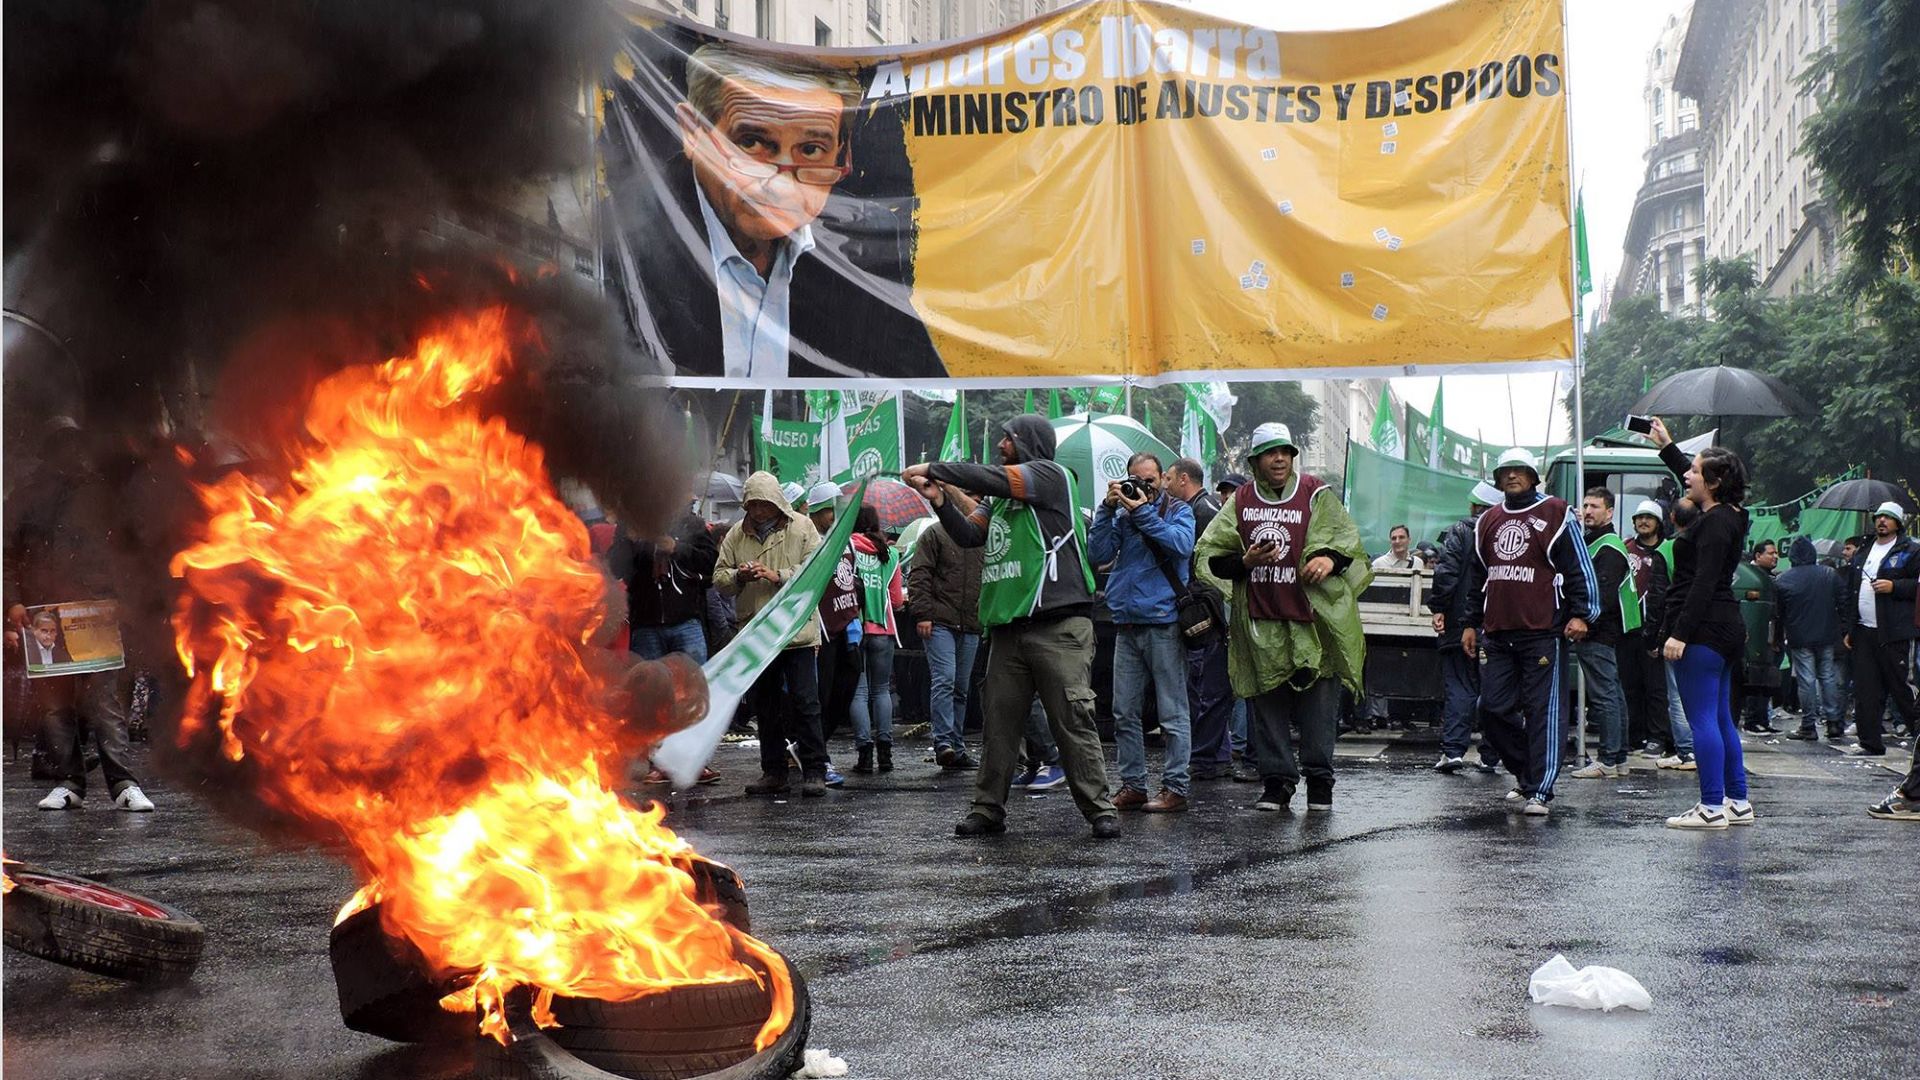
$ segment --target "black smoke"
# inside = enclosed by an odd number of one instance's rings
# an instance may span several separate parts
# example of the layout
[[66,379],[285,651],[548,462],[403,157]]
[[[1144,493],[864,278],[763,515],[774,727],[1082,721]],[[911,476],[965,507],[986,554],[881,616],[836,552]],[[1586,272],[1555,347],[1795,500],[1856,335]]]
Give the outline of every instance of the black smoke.
[[[144,648],[152,665],[164,660],[168,556],[192,535],[198,506],[184,485],[215,462],[240,456],[269,474],[296,435],[303,392],[330,369],[399,354],[437,314],[505,300],[534,321],[546,346],[497,400],[512,426],[546,447],[553,471],[582,480],[627,521],[658,519],[678,427],[635,382],[647,373],[614,312],[570,265],[548,270],[430,232],[436,218],[474,219],[526,187],[584,168],[591,153],[577,102],[616,54],[620,18],[604,3],[573,0],[13,0],[4,5],[4,231],[7,310],[26,318],[8,323],[8,453],[35,454],[41,429],[16,421],[15,401],[79,419],[109,491],[142,494],[109,500],[104,530],[132,632],[157,634]],[[8,503],[9,536],[30,509]],[[191,468],[171,455],[175,443],[197,451]]]

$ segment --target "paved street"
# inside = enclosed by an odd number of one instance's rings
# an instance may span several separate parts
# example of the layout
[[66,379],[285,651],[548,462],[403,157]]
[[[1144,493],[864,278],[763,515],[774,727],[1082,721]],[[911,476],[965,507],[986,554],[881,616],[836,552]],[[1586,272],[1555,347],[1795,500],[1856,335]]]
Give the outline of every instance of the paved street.
[[[1668,831],[1658,821],[1693,801],[1692,775],[1646,771],[1623,781],[1563,781],[1551,820],[1509,818],[1496,804],[1504,778],[1431,775],[1428,745],[1344,740],[1336,812],[1324,816],[1251,814],[1249,785],[1199,784],[1195,810],[1179,817],[1128,817],[1123,842],[1093,845],[1064,791],[1016,799],[1007,836],[963,842],[949,834],[966,801],[966,783],[922,763],[924,744],[903,745],[901,771],[822,799],[771,805],[734,796],[755,758],[751,749],[722,748],[726,786],[677,803],[669,824],[746,877],[757,932],[793,957],[813,982],[816,1045],[845,1057],[861,1078],[1548,1076],[1850,1077],[1911,1075],[1920,1013],[1920,916],[1912,904],[1920,828],[1869,819],[1862,809],[1894,784],[1892,772],[1802,745],[1751,743],[1758,827],[1701,836]],[[83,813],[35,813],[24,762],[5,767],[8,853],[160,897],[196,915],[209,930],[205,960],[191,984],[161,991],[132,988],[9,952],[5,960],[5,1072],[20,1078],[140,1077],[441,1078],[465,1072],[459,1053],[395,1047],[341,1026],[326,957],[327,926],[352,885],[344,867],[322,851],[274,852],[162,781],[148,785],[161,810],[151,817],[112,813],[98,793]],[[1555,952],[1632,972],[1653,994],[1651,1014],[1592,1014],[1529,1004],[1527,975]]]

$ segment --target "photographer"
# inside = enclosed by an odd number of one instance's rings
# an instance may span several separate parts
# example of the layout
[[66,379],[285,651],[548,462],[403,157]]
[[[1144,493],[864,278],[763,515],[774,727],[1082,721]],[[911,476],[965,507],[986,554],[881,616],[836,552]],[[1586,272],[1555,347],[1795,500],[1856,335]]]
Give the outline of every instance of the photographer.
[[[1161,463],[1152,453],[1141,452],[1129,459],[1127,478],[1110,483],[1104,502],[1097,508],[1089,535],[1089,556],[1096,565],[1113,562],[1105,593],[1115,626],[1112,699],[1115,716],[1116,757],[1122,786],[1113,801],[1120,810],[1139,809],[1146,812],[1175,812],[1187,809],[1191,731],[1187,697],[1187,656],[1178,625],[1176,588],[1185,588],[1195,539],[1193,512],[1189,505],[1160,490]],[[1160,723],[1166,742],[1161,789],[1150,799],[1147,793],[1147,768],[1141,712],[1148,681],[1154,688]]]

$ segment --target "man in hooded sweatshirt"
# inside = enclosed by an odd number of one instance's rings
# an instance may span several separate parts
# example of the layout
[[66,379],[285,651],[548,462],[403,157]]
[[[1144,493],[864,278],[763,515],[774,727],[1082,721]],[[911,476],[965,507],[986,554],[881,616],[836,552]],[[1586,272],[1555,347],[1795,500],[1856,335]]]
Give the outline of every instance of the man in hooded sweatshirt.
[[[1334,782],[1332,764],[1340,686],[1361,696],[1365,645],[1356,599],[1374,578],[1357,528],[1332,487],[1294,468],[1298,451],[1285,424],[1265,423],[1255,428],[1247,458],[1253,478],[1232,493],[1195,547],[1202,572],[1231,594],[1228,662],[1234,694],[1251,702],[1250,741],[1264,786],[1255,810],[1285,811],[1304,773],[1309,812],[1331,811]],[[1290,729],[1296,723],[1300,730],[1300,755],[1296,761]]]
[[[802,795],[809,797],[825,796],[829,757],[822,731],[815,649],[819,645],[820,621],[812,618],[761,675],[750,691],[758,724],[763,776],[745,787],[748,795],[775,796],[787,794],[790,784],[787,740],[795,740],[803,772]],[[739,621],[744,625],[799,571],[822,541],[811,520],[793,510],[776,477],[762,470],[747,477],[743,493],[744,518],[733,526],[720,543],[712,580],[716,589],[734,598]]]
[[1824,726],[1831,741],[1838,738],[1845,722],[1840,712],[1838,675],[1834,657],[1842,636],[1844,590],[1838,570],[1820,563],[1812,538],[1799,535],[1790,544],[1791,567],[1775,581],[1781,623],[1802,710],[1801,724],[1786,738],[1805,741],[1818,741],[1820,727]]
[[[989,650],[983,696],[982,751],[972,810],[954,829],[962,837],[1005,832],[1005,808],[1032,699],[1039,694],[1075,801],[1098,839],[1118,837],[1119,827],[1094,718],[1095,697],[1092,685],[1094,583],[1071,474],[1055,460],[1055,432],[1046,418],[1025,413],[1006,422],[997,446],[1002,466],[941,462],[911,466],[902,476],[933,505],[948,536],[961,547],[986,547],[979,606]],[[976,504],[966,491],[987,496]]]

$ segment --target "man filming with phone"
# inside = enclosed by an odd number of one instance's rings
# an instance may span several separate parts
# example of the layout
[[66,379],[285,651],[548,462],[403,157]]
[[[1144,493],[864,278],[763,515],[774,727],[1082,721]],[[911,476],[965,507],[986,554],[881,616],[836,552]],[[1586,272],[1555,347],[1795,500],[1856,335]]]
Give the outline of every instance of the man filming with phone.
[[[1113,564],[1104,593],[1115,625],[1112,690],[1117,764],[1121,783],[1113,804],[1122,811],[1136,809],[1151,813],[1184,811],[1188,802],[1191,733],[1187,694],[1187,656],[1178,626],[1177,593],[1185,588],[1196,535],[1191,507],[1161,490],[1162,466],[1155,454],[1143,452],[1131,456],[1126,477],[1110,483],[1089,530],[1089,556],[1096,565]],[[1142,713],[1148,683],[1153,687],[1166,749],[1161,788],[1149,799]]]

